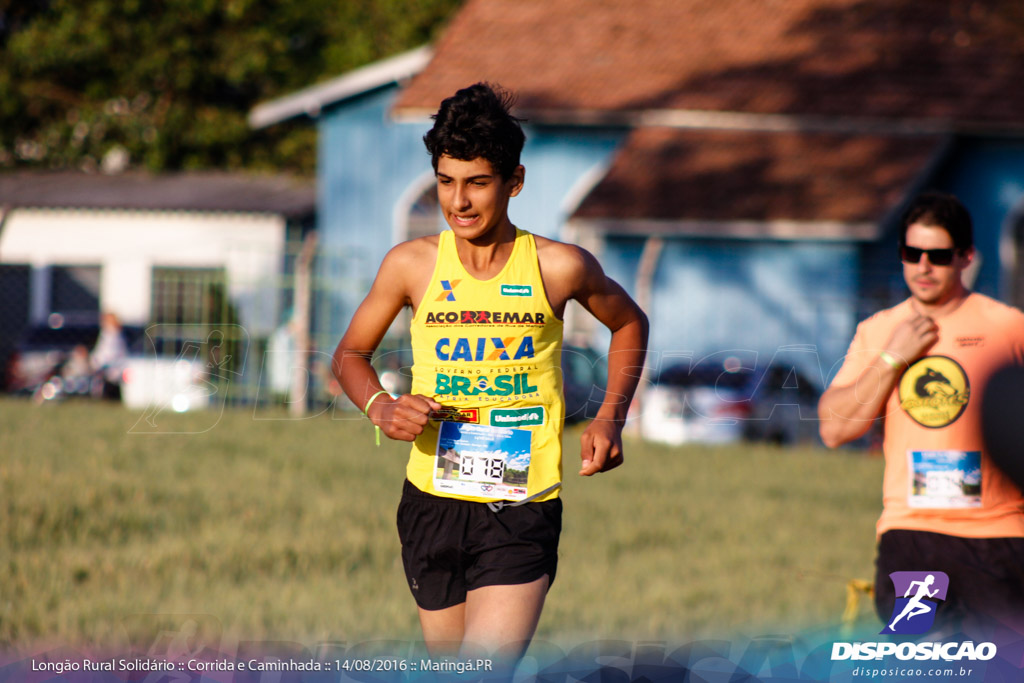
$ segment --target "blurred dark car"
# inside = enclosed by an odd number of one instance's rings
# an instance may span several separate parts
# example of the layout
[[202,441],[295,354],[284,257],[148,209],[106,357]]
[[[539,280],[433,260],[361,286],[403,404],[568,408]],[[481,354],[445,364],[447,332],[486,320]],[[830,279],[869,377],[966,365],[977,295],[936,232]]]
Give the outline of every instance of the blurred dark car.
[[[92,313],[70,313],[51,313],[45,323],[32,327],[16,345],[5,370],[5,391],[14,394],[32,394],[52,378],[60,376],[65,364],[69,362],[75,349],[80,346],[88,352],[92,350],[100,333],[99,315]],[[65,394],[89,394],[91,390],[90,383],[63,383],[59,390]],[[124,326],[121,330],[129,346],[144,333],[142,327]]]
[[730,443],[742,440],[762,441],[780,444],[819,443],[817,409],[820,392],[816,385],[790,365],[744,366],[735,356],[723,360],[674,365],[664,369],[644,394],[642,405],[641,432],[645,439],[676,445],[690,442],[709,443]]

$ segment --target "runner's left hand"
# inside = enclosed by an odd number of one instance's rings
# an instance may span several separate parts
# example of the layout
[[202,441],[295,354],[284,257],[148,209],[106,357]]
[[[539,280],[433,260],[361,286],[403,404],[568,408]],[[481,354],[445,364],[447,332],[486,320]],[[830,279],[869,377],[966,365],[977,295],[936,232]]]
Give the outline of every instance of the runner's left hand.
[[621,425],[611,420],[598,419],[592,421],[584,431],[581,437],[581,452],[582,466],[579,474],[583,476],[591,476],[599,472],[605,472],[615,468],[622,464],[624,460],[621,438]]

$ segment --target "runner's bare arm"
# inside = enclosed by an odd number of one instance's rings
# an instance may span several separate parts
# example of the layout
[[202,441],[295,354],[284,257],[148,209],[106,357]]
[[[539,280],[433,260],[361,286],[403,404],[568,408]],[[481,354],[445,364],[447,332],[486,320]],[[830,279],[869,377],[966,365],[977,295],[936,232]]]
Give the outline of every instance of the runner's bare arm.
[[[346,395],[362,411],[370,398],[383,389],[378,376],[370,362],[372,355],[402,307],[413,302],[412,292],[418,284],[416,275],[422,268],[422,244],[404,243],[393,248],[385,258],[370,291],[355,313],[333,356],[332,369]],[[405,395],[392,399],[388,394],[381,394],[371,404],[368,416],[389,438],[412,442],[427,422],[429,412],[441,406],[425,396]]]
[[895,328],[886,346],[887,355],[896,362],[899,367],[893,366],[879,354],[862,372],[853,384],[829,387],[819,400],[818,411],[820,423],[819,432],[826,447],[836,447],[857,439],[867,433],[873,422],[882,412],[904,369],[923,354],[937,339],[937,327],[932,319],[924,316],[915,316],[906,320]]
[[562,314],[566,301],[571,298],[576,300],[612,332],[608,356],[608,381],[603,402],[595,418],[581,436],[581,475],[588,476],[615,468],[624,462],[621,435],[630,404],[637,387],[645,359],[649,327],[646,315],[615,281],[607,277],[596,258],[580,247],[544,240],[539,254],[546,290],[556,313]]
[[874,420],[878,418],[899,376],[899,370],[892,367],[879,357],[864,370],[856,383],[844,386],[830,386],[819,399],[818,410],[820,435],[825,447],[834,448],[859,438],[868,432]]

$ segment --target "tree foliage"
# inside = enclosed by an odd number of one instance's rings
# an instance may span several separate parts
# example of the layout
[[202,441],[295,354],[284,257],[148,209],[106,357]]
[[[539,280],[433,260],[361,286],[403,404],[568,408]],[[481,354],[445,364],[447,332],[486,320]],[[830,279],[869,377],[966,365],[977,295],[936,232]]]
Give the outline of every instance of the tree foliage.
[[460,0],[33,0],[0,0],[0,168],[28,167],[93,169],[119,160],[154,171],[211,168],[281,169],[310,174],[315,162],[315,129],[307,123],[282,124],[265,131],[251,131],[245,122],[249,110],[259,102],[278,97],[387,56],[429,42]]

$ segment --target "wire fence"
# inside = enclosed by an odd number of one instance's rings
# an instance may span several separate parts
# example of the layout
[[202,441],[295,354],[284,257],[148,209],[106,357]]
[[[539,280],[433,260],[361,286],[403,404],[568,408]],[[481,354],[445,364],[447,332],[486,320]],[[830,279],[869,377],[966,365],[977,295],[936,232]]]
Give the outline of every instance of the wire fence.
[[[277,264],[272,272],[233,269],[230,263],[216,267],[152,266],[141,280],[126,280],[115,285],[148,290],[148,307],[142,316],[122,320],[128,349],[121,399],[137,408],[165,402],[172,410],[215,405],[286,406],[296,415],[334,404],[341,391],[331,372],[331,356],[356,306],[370,286],[373,273],[365,255],[327,249],[307,242],[291,242],[274,257],[256,259]],[[662,260],[652,278],[656,290],[648,308],[652,324],[652,347],[646,379],[674,363],[737,350],[756,355],[758,363],[789,362],[823,389],[848,345],[857,321],[905,297],[897,264],[861,273],[861,284],[814,287],[809,278],[778,277],[743,271],[749,261],[737,251],[721,249],[707,271],[718,287],[699,289],[691,275],[679,275],[677,263]],[[0,263],[0,362],[5,369],[4,386],[7,392],[35,394],[47,378],[64,371],[76,348],[94,349],[100,330],[100,314],[106,310],[101,292],[110,290],[102,264],[63,264],[44,267]],[[396,388],[407,382],[412,355],[408,335],[409,311],[404,311],[394,323],[374,362]],[[566,316],[567,341],[600,350],[608,337],[599,325],[572,323],[589,317],[578,310]],[[827,269],[811,258],[810,263],[827,274]],[[338,408],[351,409],[347,401],[339,401]],[[621,268],[628,279],[631,265]],[[637,283],[623,280],[629,290]]]
[[[339,390],[330,373],[330,356],[351,313],[349,302],[364,294],[370,284],[353,264],[358,255],[333,253],[292,242],[280,255],[279,272],[240,276],[230,267],[196,267],[152,266],[143,281],[126,280],[113,285],[149,290],[148,306],[143,316],[129,317],[103,306],[102,265],[53,265],[40,268],[25,264],[0,264],[0,367],[4,368],[3,385],[6,392],[36,395],[47,380],[68,371],[78,350],[94,355],[101,332],[103,313],[119,314],[127,355],[123,362],[126,402],[172,401],[175,395],[194,383],[193,394],[207,396],[206,401],[191,401],[192,407],[217,404],[253,406],[297,405],[303,410],[332,403]],[[149,384],[142,399],[126,384],[130,382]],[[386,340],[385,352],[403,346],[401,339]]]

